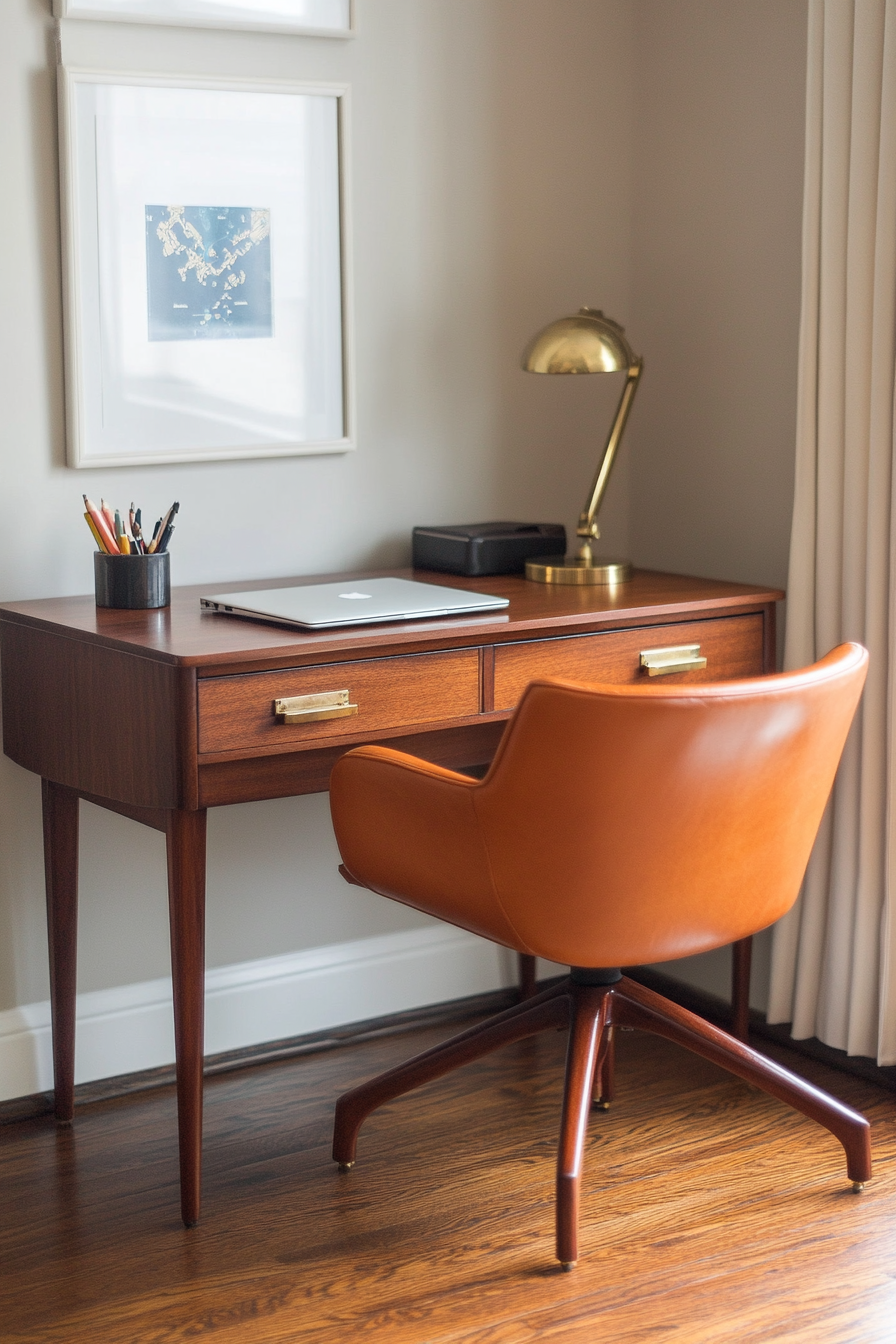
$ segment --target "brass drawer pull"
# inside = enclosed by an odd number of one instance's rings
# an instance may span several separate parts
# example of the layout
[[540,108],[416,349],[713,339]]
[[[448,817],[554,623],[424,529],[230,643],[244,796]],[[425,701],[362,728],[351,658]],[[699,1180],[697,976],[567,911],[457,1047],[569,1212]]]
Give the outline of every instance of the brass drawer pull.
[[298,724],[347,717],[358,714],[358,705],[349,703],[349,690],[342,690],[277,699],[273,703],[273,710],[278,722],[285,724]]
[[700,656],[700,644],[665,647],[641,651],[640,656],[640,666],[647,670],[648,676],[652,677],[705,668],[707,664],[706,656]]

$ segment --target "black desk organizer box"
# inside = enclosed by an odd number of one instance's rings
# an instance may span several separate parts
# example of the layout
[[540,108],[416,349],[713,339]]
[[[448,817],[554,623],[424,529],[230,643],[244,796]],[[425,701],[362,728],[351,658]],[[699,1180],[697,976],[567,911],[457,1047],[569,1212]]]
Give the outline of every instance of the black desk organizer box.
[[413,528],[413,563],[415,567],[471,576],[480,576],[523,572],[527,560],[541,556],[564,555],[566,550],[566,533],[563,525],[546,523],[488,522],[453,526],[422,526]]

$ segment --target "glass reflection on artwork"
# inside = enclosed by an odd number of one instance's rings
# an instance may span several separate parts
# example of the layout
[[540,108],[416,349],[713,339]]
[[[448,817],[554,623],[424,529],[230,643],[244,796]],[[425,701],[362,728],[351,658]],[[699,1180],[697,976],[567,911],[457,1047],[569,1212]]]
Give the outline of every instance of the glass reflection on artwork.
[[289,32],[309,32],[324,36],[347,37],[352,29],[351,0],[53,0],[53,11],[57,18],[75,18],[242,28]]

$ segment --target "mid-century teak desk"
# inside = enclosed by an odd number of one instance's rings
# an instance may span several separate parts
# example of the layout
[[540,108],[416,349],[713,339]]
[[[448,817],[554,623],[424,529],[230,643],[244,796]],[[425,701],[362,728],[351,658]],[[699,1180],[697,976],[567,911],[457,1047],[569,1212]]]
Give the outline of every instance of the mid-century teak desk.
[[[417,578],[507,595],[510,608],[478,618],[435,619],[306,633],[199,610],[200,587],[175,589],[171,606],[154,612],[96,609],[92,596],[10,603],[0,608],[4,750],[13,760],[42,777],[49,937],[56,1117],[65,1122],[73,1117],[78,816],[81,797],[166,833],[176,1045],[182,1215],[189,1226],[199,1217],[202,1107],[206,808],[213,806],[326,790],[333,761],[353,744],[381,741],[451,767],[481,766],[490,760],[510,712],[530,679],[542,676],[629,683],[646,675],[639,655],[646,649],[699,644],[706,669],[671,673],[674,681],[718,680],[773,671],[777,590],[642,571],[615,588],[552,587],[515,577],[465,579],[426,572]],[[273,705],[278,699],[348,689],[359,711],[354,716],[293,723],[279,721]],[[749,945],[742,949],[738,1012],[745,1014]]]

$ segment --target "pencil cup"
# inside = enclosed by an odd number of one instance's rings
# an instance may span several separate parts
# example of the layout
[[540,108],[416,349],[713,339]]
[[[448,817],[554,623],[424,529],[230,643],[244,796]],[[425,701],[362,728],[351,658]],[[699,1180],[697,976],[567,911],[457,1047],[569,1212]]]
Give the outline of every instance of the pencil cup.
[[170,602],[170,554],[166,552],[152,554],[110,555],[96,551],[94,557],[96,606],[100,607],[126,609],[152,609],[168,606]]

